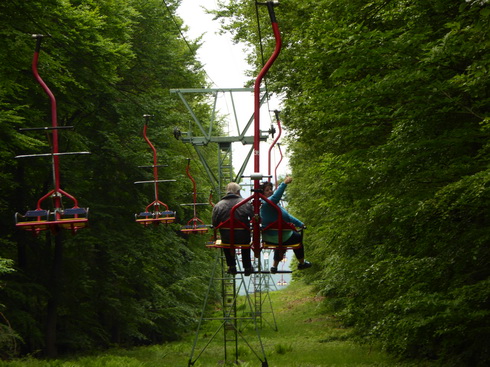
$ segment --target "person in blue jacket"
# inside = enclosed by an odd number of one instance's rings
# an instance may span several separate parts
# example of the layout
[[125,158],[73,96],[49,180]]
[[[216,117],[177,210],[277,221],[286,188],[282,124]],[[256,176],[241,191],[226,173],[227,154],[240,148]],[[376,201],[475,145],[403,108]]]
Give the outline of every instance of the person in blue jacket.
[[[295,227],[304,228],[304,223],[290,214],[280,205],[280,201],[288,184],[292,182],[292,178],[288,175],[283,182],[278,187],[274,193],[272,182],[265,182],[261,184],[261,190],[266,197],[281,209],[283,221],[294,224]],[[278,210],[262,199],[260,211],[262,229],[266,227],[270,224],[278,219]],[[287,246],[301,242],[301,233],[289,229],[282,232],[282,245]],[[308,269],[312,264],[305,260],[304,249],[302,245],[301,247],[293,250],[298,261],[298,270]],[[269,243],[279,244],[278,230],[267,230],[262,233],[262,240]],[[281,250],[277,249],[274,251],[273,264],[271,268],[271,273],[276,273],[278,264],[283,258],[286,250]]]

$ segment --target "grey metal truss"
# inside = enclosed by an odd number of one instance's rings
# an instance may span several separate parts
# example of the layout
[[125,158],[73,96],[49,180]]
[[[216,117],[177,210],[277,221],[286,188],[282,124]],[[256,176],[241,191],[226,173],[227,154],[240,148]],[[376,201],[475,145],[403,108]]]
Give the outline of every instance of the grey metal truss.
[[[249,161],[253,151],[254,136],[252,130],[252,135],[247,135],[254,120],[253,112],[243,129],[240,128],[235,103],[233,97],[233,93],[249,92],[253,92],[254,88],[210,88],[206,89],[171,89],[170,92],[178,95],[190,114],[194,123],[202,135],[200,136],[194,136],[192,130],[185,132],[176,131],[174,136],[183,142],[192,144],[207,174],[214,190],[220,198],[222,189],[227,182],[232,181],[239,182]],[[229,93],[231,101],[233,116],[236,127],[237,135],[231,136],[222,136],[216,135],[217,120],[216,119],[216,111],[218,96],[222,93]],[[210,94],[214,97],[210,120],[205,123],[196,115],[185,95],[199,93]],[[232,143],[240,142],[244,145],[250,145],[251,147],[242,165],[233,178],[233,166],[231,150]],[[210,143],[216,143],[218,146],[218,176],[216,176],[207,161],[200,147],[208,145]],[[270,131],[261,131],[260,141],[264,141],[268,138]],[[262,93],[260,100],[260,106],[267,100],[267,93]],[[266,92],[262,88],[261,92]]]

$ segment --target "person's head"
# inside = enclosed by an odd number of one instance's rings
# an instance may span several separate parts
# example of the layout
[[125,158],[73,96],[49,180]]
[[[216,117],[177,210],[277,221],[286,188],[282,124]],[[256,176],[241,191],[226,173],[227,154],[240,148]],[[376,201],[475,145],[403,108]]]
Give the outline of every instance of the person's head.
[[265,181],[267,182],[261,182],[260,188],[263,193],[266,197],[270,197],[273,193],[273,184],[270,182]]
[[240,195],[240,191],[241,189],[240,185],[234,182],[230,182],[226,187],[226,190],[227,194],[233,194]]

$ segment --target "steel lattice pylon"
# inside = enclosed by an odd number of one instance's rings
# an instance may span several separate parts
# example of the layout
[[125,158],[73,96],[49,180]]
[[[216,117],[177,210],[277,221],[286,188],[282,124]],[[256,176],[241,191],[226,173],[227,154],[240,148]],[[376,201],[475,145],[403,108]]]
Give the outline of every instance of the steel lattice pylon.
[[[254,97],[254,112],[244,130],[236,136],[213,136],[213,126],[215,118],[217,95],[225,90],[196,89],[192,90],[171,90],[171,93],[177,93],[191,114],[203,137],[194,137],[191,130],[184,135],[179,129],[174,129],[174,136],[184,142],[192,143],[207,173],[214,190],[221,197],[225,160],[219,159],[219,178],[214,175],[199,147],[207,145],[212,142],[219,144],[220,154],[225,142],[231,147],[232,142],[239,141],[245,144],[253,144],[240,170],[232,181],[239,182],[249,159],[253,154],[254,169],[250,176],[253,181],[253,195],[234,206],[231,211],[230,216],[232,224],[231,229],[233,234],[234,209],[246,202],[252,202],[254,214],[250,222],[252,238],[252,248],[260,253],[256,254],[260,257],[261,237],[260,206],[262,201],[270,203],[278,212],[278,219],[279,243],[282,243],[282,230],[283,226],[282,213],[277,205],[271,202],[260,190],[260,182],[265,176],[260,171],[260,142],[266,140],[269,135],[260,130],[260,107],[267,97],[267,93],[262,93],[261,85],[265,76],[280,53],[282,43],[279,29],[274,10],[277,2],[268,0],[264,3],[256,2],[255,6],[266,5],[268,10],[275,41],[275,49],[256,77],[253,89],[243,88],[226,90],[231,93],[235,91],[253,91]],[[236,312],[236,301],[238,294],[234,276],[230,284],[229,277],[225,274],[222,254],[219,260],[217,256],[209,287],[188,365],[192,366],[209,344],[210,340],[195,359],[194,356],[200,328],[204,319],[204,314],[215,277],[218,261],[220,265],[223,306],[223,315],[218,329],[209,340],[214,338],[221,328],[225,329],[224,337],[225,359],[226,364],[228,342],[235,346],[235,362],[238,363],[238,343],[239,337],[250,347],[248,342],[239,331],[237,322],[239,318]],[[206,131],[204,126],[194,113],[192,108],[184,97],[184,93],[188,92],[199,93],[215,93],[214,108]],[[256,311],[254,307],[251,318],[254,324],[257,337],[259,341],[262,358],[252,347],[251,349],[261,362],[263,367],[268,366],[256,321]],[[254,123],[253,136],[246,137],[245,134],[253,121]],[[227,329],[232,332],[233,338],[227,338]],[[263,274],[259,264],[258,274]],[[250,299],[247,292],[246,298],[250,304]],[[233,238],[230,246],[233,250]],[[260,310],[263,302],[259,301]],[[259,284],[263,278],[258,277]],[[234,103],[233,108],[236,117],[236,113]],[[243,284],[243,278],[239,284]],[[230,299],[233,293],[233,300]]]
[[271,273],[266,269],[269,269],[269,254],[270,250],[262,250],[261,253],[264,259],[260,256],[255,258],[254,267],[259,270],[251,275],[248,288],[250,293],[253,293],[254,305],[254,314],[256,318],[259,329],[263,328],[265,324],[269,325],[274,331],[278,330],[274,312],[273,310],[272,301],[270,297],[271,285],[275,285]]
[[[208,290],[206,295],[188,363],[188,366],[193,366],[222,329],[223,333],[223,341],[224,363],[239,363],[239,340],[243,341],[261,363],[263,367],[268,366],[264,348],[260,336],[260,332],[253,312],[246,312],[244,309],[240,315],[237,311],[238,295],[242,288],[245,292],[245,306],[253,311],[253,305],[243,279],[243,271],[239,271],[237,275],[228,274],[225,270],[225,265],[224,256],[222,251],[217,251],[216,253],[214,266],[210,278]],[[206,311],[211,301],[210,296],[215,288],[217,282],[221,288],[221,315],[213,317],[206,317]],[[204,341],[200,343],[199,335],[204,321],[217,321],[218,325],[208,338]],[[244,322],[253,324],[255,333],[254,340],[247,339],[242,332]]]
[[[200,136],[195,136],[191,125],[186,132],[182,132],[177,127],[174,131],[174,136],[184,143],[192,144],[206,172],[215,193],[220,197],[225,185],[229,182],[240,182],[244,172],[251,157],[253,150],[254,136],[247,135],[253,120],[253,115],[249,118],[245,126],[242,130],[239,125],[234,102],[233,95],[237,93],[251,93],[255,90],[252,88],[237,88],[215,89],[171,89],[170,92],[178,95],[192,117],[194,124],[202,135]],[[219,125],[215,120],[217,100],[219,96],[224,94],[228,94],[232,102],[233,114],[235,120],[237,135],[229,136],[216,135],[216,130]],[[187,100],[185,94],[211,94],[214,98],[213,109],[211,114],[210,121],[205,122],[200,120]],[[252,145],[239,170],[234,174],[233,169],[232,144],[239,142],[246,145]],[[213,171],[201,149],[202,146],[206,146],[211,143],[215,143],[218,147],[218,175]],[[269,137],[270,131],[260,133],[259,141],[265,141]],[[263,93],[260,99],[260,106],[266,101],[267,94]]]

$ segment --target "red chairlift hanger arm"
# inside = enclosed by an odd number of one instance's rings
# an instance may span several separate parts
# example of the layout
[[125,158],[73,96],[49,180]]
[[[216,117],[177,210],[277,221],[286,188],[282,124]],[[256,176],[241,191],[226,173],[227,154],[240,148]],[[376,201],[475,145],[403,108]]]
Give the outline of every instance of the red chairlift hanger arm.
[[158,176],[158,168],[162,166],[158,164],[158,160],[157,151],[155,147],[149,139],[147,133],[149,122],[153,116],[148,114],[143,115],[145,122],[143,129],[143,136],[146,142],[152,151],[153,157],[153,164],[149,166],[141,166],[139,167],[152,168],[153,176],[153,180],[145,181],[138,181],[134,184],[145,183],[152,183],[154,190],[154,200],[145,207],[145,212],[140,213],[135,215],[136,222],[140,223],[147,227],[150,224],[158,225],[160,223],[164,223],[168,224],[174,222],[176,214],[175,212],[169,210],[169,206],[160,200],[159,199],[159,182],[165,182],[176,181],[174,180],[160,180]]
[[[57,106],[56,98],[49,88],[40,76],[38,70],[38,63],[42,40],[44,36],[37,34],[32,36],[37,40],[32,63],[32,70],[35,78],[41,86],[50,99],[51,107],[52,137],[52,163],[53,171],[54,189],[49,192],[37,201],[37,210],[41,209],[41,203],[47,198],[51,196],[54,198],[54,207],[58,209],[62,208],[61,197],[64,195],[73,201],[73,208],[78,208],[78,203],[77,199],[60,188],[59,150],[58,137]],[[60,219],[60,212],[56,211],[56,219]]]
[[196,208],[197,198],[197,187],[196,182],[192,175],[190,173],[190,160],[189,158],[187,164],[186,169],[186,173],[193,185],[193,210],[194,218],[197,218],[197,212]]
[[281,163],[283,159],[283,154],[279,143],[277,144],[280,155],[280,158],[275,168],[274,176],[275,178],[275,187],[277,187],[278,186],[277,173],[278,168]]
[[[282,129],[279,117],[279,112],[280,111],[276,110],[274,112],[276,117],[276,121],[278,125],[278,133],[276,138],[271,145],[269,149],[268,158],[268,175],[271,176],[271,153],[273,148],[281,137]],[[277,187],[277,169],[279,165],[282,160],[282,153],[278,144],[279,149],[281,156],[281,158],[275,169],[275,187]]]
[[148,124],[151,117],[151,115],[150,115],[144,114],[145,122],[143,130],[143,136],[145,140],[151,149],[153,153],[153,174],[155,182],[154,184],[155,190],[155,201],[158,201],[158,162],[157,153],[156,149],[149,139],[147,135]]
[[[51,107],[51,127],[40,128],[51,132],[52,136],[47,135],[51,145],[51,154],[25,155],[15,157],[19,158],[50,155],[52,159],[52,164],[53,182],[54,188],[38,200],[36,210],[32,211],[28,211],[25,215],[20,215],[16,212],[16,226],[32,232],[36,235],[41,231],[49,229],[56,231],[60,228],[69,228],[74,234],[78,229],[86,227],[87,219],[88,209],[78,207],[78,203],[77,199],[60,188],[60,177],[59,156],[63,154],[84,154],[87,152],[73,153],[59,153],[58,134],[58,129],[63,127],[58,127],[57,116],[57,104],[54,95],[38,73],[38,64],[42,40],[44,36],[39,34],[31,36],[36,39],[36,44],[32,62],[32,71],[35,78],[49,98]],[[54,220],[50,220],[50,211],[42,209],[42,203],[48,198],[52,198],[54,210]],[[73,208],[63,209],[62,197],[65,196],[73,202]],[[26,218],[26,221],[18,222],[19,217]],[[38,127],[25,130],[40,130]],[[35,217],[38,220],[30,220]]]
[[[275,15],[274,8],[275,4],[271,1],[266,2],[275,39],[275,48],[271,56],[257,76],[254,86],[254,174],[260,174],[260,86],[263,79],[278,56],[281,50],[282,44],[281,36]],[[253,204],[254,208],[253,235],[253,243],[255,245],[260,243],[260,225],[259,221],[260,211],[260,197],[264,196],[260,194],[260,182],[256,179],[254,182],[254,199]]]
[[200,227],[204,227],[206,226],[204,222],[199,218],[197,216],[197,187],[196,182],[192,175],[190,173],[190,158],[187,159],[186,173],[193,185],[193,217],[187,222],[187,226],[192,230],[197,230],[199,226]]
[[[53,170],[54,190],[46,195],[38,201],[38,210],[41,202],[46,198],[53,193],[57,194],[60,190],[59,158],[56,154],[59,153],[57,122],[57,105],[55,96],[40,76],[38,72],[38,63],[42,40],[44,36],[38,34],[33,36],[36,40],[36,45],[32,63],[32,69],[34,77],[41,86],[49,98],[51,106],[51,120],[53,129],[52,132],[52,164]],[[61,199],[59,195],[54,195],[54,204],[55,208],[61,208]]]
[[151,149],[153,154],[153,164],[154,188],[154,201],[146,207],[146,211],[149,211],[149,208],[153,206],[156,212],[160,212],[160,206],[164,206],[166,212],[169,210],[168,205],[159,200],[158,191],[159,193],[158,181],[159,183],[158,172],[158,160],[157,151],[155,147],[149,139],[147,135],[148,124],[151,117],[151,115],[146,114],[144,115],[145,121],[143,132],[143,136],[145,140]]

